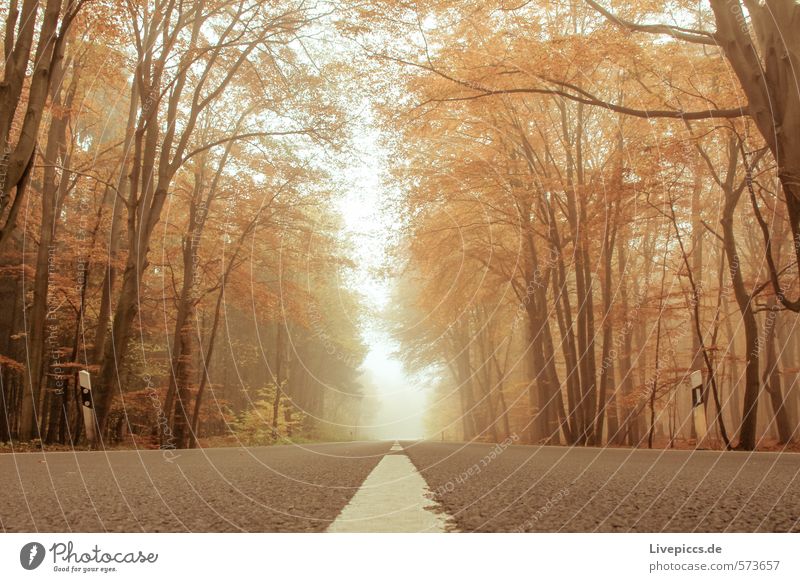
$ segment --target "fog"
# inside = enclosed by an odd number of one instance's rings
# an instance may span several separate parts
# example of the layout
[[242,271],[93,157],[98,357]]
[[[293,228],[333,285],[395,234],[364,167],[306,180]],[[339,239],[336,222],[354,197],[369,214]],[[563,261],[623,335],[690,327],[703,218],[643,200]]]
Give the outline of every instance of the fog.
[[362,115],[362,130],[355,144],[354,158],[342,177],[345,192],[339,210],[343,217],[346,231],[353,248],[352,258],[356,266],[349,283],[363,296],[368,309],[363,323],[363,339],[370,349],[361,367],[362,373],[360,380],[365,392],[360,423],[354,433],[360,438],[383,439],[415,439],[424,437],[424,421],[427,398],[426,387],[418,385],[405,372],[396,354],[398,349],[385,326],[381,315],[387,307],[393,282],[384,276],[383,268],[388,247],[397,231],[397,221],[388,208],[387,202],[391,193],[384,178],[386,152],[380,147],[378,137],[369,119],[369,112],[366,107]]

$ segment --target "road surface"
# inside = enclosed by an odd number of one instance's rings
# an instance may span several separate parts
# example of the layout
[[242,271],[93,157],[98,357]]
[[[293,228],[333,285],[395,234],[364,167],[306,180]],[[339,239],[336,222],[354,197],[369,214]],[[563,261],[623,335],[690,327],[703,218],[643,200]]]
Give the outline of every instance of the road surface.
[[431,443],[416,445],[407,442],[407,452],[442,505],[464,531],[541,531],[556,532],[631,531],[640,532],[683,531],[711,532],[726,531],[800,531],[800,454],[693,451],[661,451],[616,449],[513,446],[498,450],[494,445]]
[[7,532],[32,531],[228,532],[417,531],[505,532],[524,531],[653,531],[800,531],[800,454],[658,451],[422,442],[368,442],[178,451],[175,457],[156,451],[0,454],[0,527]]

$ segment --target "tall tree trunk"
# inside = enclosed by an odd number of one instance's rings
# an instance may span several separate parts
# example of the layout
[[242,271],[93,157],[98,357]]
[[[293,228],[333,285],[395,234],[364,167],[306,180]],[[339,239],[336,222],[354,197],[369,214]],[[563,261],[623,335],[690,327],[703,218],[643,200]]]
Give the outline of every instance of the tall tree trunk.
[[[736,357],[732,355],[729,359],[729,370],[728,375],[730,379],[729,383],[730,387],[730,407],[733,426],[737,427],[731,438],[735,437],[741,427],[741,423],[742,419],[741,414],[742,409],[739,386],[739,380],[740,374]],[[726,315],[724,319],[726,332],[730,354],[737,354],[736,343],[736,335],[731,322],[731,317],[727,314],[731,313],[730,303],[723,293],[722,302],[724,311]]]
[[221,310],[221,307],[224,296],[225,282],[226,276],[222,282],[215,306],[214,316],[209,333],[208,347],[203,355],[203,363],[201,376],[195,400],[191,423],[191,432],[192,438],[190,442],[190,447],[194,449],[198,444],[197,438],[199,433],[199,420],[204,392],[210,378],[210,369],[212,356],[213,356]]
[[502,370],[495,353],[491,354],[497,376],[497,384],[498,400],[505,438],[511,437],[511,432],[508,414],[509,413],[504,391],[505,378],[507,367],[508,356],[510,353],[510,347],[511,339],[509,336],[508,341],[509,345],[506,349],[506,355],[504,365]]
[[196,300],[196,260],[203,221],[199,220],[197,202],[202,192],[204,184],[201,160],[201,166],[195,174],[195,182],[191,203],[188,230],[182,241],[182,262],[183,280],[177,303],[177,312],[173,339],[170,381],[165,402],[165,410],[170,417],[172,429],[170,434],[161,434],[162,447],[168,444],[183,449],[188,443],[187,430],[190,426],[189,411],[191,396],[192,326]]
[[776,347],[776,332],[778,312],[776,298],[773,296],[769,298],[767,305],[773,310],[767,312],[764,328],[764,339],[766,346],[763,380],[773,410],[775,422],[778,434],[778,442],[783,445],[792,441],[793,433],[783,393],[779,364]]
[[604,310],[602,327],[603,331],[603,339],[598,400],[600,402],[593,431],[592,445],[602,444],[605,417],[608,415],[608,441],[613,440],[618,430],[618,421],[615,398],[616,386],[609,391],[609,384],[613,379],[613,361],[610,355],[613,341],[613,330],[611,318],[612,304],[612,268],[613,254],[615,246],[617,213],[619,209],[619,203],[613,205],[614,215],[612,219],[607,218],[604,233],[603,256],[603,273],[602,290]]
[[737,249],[733,225],[733,212],[737,202],[729,197],[726,203],[726,209],[721,222],[723,231],[723,243],[728,261],[734,294],[741,313],[745,334],[745,391],[743,405],[743,410],[739,444],[736,448],[742,450],[753,450],[756,445],[756,434],[758,410],[758,398],[760,390],[759,365],[758,329],[753,307],[752,297],[747,293],[741,270],[741,265]]
[[566,442],[574,444],[573,439],[585,432],[583,416],[583,409],[580,405],[580,379],[578,367],[578,359],[574,329],[574,321],[562,249],[561,239],[556,224],[555,212],[552,204],[546,204],[545,208],[548,218],[548,228],[551,245],[550,260],[556,265],[550,270],[553,274],[552,279],[553,295],[555,303],[556,318],[562,340],[561,344],[566,368],[567,413],[566,428],[570,435]]
[[657,317],[656,332],[655,360],[653,377],[649,395],[650,420],[648,434],[648,448],[652,449],[654,442],[656,418],[655,407],[659,382],[660,368],[660,351],[662,320],[665,300],[664,292],[666,276],[667,254],[669,247],[670,236],[668,231],[664,248],[664,252],[659,297],[659,308]]
[[[28,440],[34,437],[37,423],[44,422],[42,416],[46,411],[40,407],[42,396],[42,386],[46,381],[49,338],[57,336],[58,320],[56,309],[50,310],[49,284],[51,270],[55,270],[58,258],[54,243],[57,224],[56,208],[61,186],[67,182],[67,173],[57,171],[63,164],[66,153],[66,133],[68,121],[68,111],[74,96],[75,84],[74,80],[65,104],[62,98],[62,84],[65,74],[60,57],[52,74],[54,80],[52,95],[52,117],[47,137],[44,159],[42,202],[42,213],[39,231],[39,244],[36,257],[36,268],[33,285],[33,300],[28,335],[28,369],[26,375],[27,385],[23,396],[19,439]],[[50,344],[49,351],[59,348]]]
[[102,356],[111,317],[111,309],[117,276],[117,263],[122,239],[123,213],[125,206],[122,201],[128,197],[130,182],[127,175],[129,170],[128,158],[134,137],[138,107],[138,84],[133,83],[131,89],[131,96],[125,136],[122,147],[123,155],[116,184],[115,192],[111,191],[111,222],[107,252],[107,257],[101,289],[101,298],[94,341],[93,362],[100,363]]
[[[699,281],[698,288],[703,289],[702,277],[703,273],[703,235],[704,229],[700,212],[702,184],[702,176],[699,165],[695,166],[691,208],[692,216],[692,245],[691,249],[692,261],[692,271]],[[699,370],[705,366],[701,342],[701,337],[693,332],[692,337],[692,370]],[[699,329],[702,324],[696,320],[700,309],[693,309],[691,315],[694,327]],[[695,440],[697,437],[694,423],[690,421],[690,437]]]
[[275,386],[275,393],[273,402],[272,419],[272,428],[273,438],[277,439],[279,435],[278,426],[280,408],[282,400],[283,382],[281,369],[283,356],[283,329],[284,323],[280,320],[280,314],[276,324],[275,339],[276,337],[273,381]]
[[497,425],[498,421],[493,394],[493,369],[490,355],[494,350],[488,328],[489,323],[482,307],[475,308],[475,338],[479,354],[480,377],[478,380],[482,395],[481,399],[485,418],[483,429],[484,434],[489,433],[493,442],[499,442]]
[[[635,392],[634,371],[632,364],[631,357],[634,352],[634,333],[643,327],[639,315],[641,304],[641,298],[637,296],[636,301],[631,312],[628,283],[631,275],[627,245],[623,237],[618,237],[618,277],[620,288],[620,299],[622,311],[625,315],[625,321],[620,333],[622,337],[619,359],[623,402],[622,432],[621,439],[631,446],[636,446],[640,443],[642,436],[642,420]],[[645,366],[643,347],[640,346],[639,365]]]

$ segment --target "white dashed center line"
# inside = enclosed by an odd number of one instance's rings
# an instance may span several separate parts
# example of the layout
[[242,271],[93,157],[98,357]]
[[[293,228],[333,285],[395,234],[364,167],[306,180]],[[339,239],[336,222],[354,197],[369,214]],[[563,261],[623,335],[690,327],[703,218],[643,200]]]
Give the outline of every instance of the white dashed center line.
[[385,455],[368,476],[354,496],[326,531],[331,532],[440,532],[453,531],[448,525],[448,517],[432,499],[426,482],[406,455],[400,451],[404,449],[396,441],[390,450],[390,454]]

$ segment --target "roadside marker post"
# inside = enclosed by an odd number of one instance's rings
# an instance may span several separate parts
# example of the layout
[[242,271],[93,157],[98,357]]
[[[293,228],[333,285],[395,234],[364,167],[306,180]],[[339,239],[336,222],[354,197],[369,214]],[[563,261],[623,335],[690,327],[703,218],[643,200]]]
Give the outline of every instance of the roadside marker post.
[[697,443],[698,447],[705,439],[708,431],[707,422],[703,397],[703,380],[701,371],[693,371],[690,376],[690,380],[692,399],[692,412],[694,425],[697,436]]
[[79,374],[80,395],[82,403],[83,420],[87,439],[91,445],[95,440],[95,417],[91,389],[91,381],[89,371],[81,370]]

